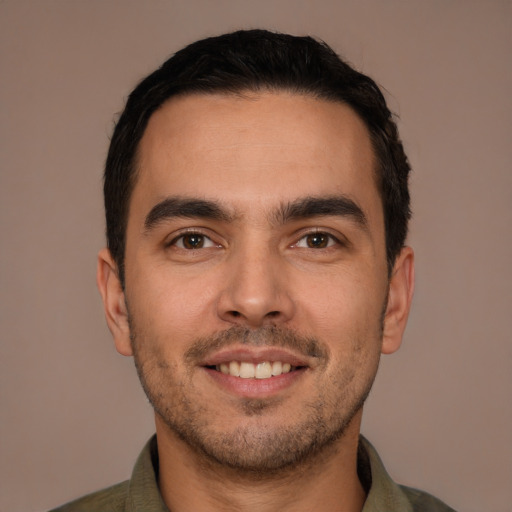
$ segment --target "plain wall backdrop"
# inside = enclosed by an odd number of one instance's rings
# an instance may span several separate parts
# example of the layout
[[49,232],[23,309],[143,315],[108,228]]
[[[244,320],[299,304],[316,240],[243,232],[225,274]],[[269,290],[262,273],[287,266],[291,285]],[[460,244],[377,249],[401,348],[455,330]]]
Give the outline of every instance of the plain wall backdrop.
[[411,183],[414,213],[409,240],[417,254],[417,289],[409,326],[400,352],[383,358],[375,386],[366,407],[363,431],[378,449],[390,473],[397,481],[429,490],[462,512],[509,512],[512,500],[512,321],[512,174],[511,170],[512,96],[512,5],[510,1],[297,0],[248,2],[232,0],[1,0],[0,5],[1,178],[0,189],[1,227],[1,434],[0,510],[14,512],[43,510],[128,477],[137,454],[153,430],[152,411],[141,390],[131,360],[116,354],[105,323],[95,280],[96,253],[103,246],[102,166],[116,114],[137,81],[184,45],[196,39],[234,29],[260,27],[320,37],[385,88],[391,108],[400,116],[399,126],[414,170]]

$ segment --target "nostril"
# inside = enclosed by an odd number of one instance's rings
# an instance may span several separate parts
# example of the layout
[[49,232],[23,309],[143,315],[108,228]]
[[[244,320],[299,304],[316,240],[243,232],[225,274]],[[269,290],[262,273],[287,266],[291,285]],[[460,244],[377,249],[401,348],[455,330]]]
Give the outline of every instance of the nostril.
[[[234,318],[238,318],[243,316],[243,314],[236,310],[227,311],[229,315]],[[276,310],[277,311],[271,311],[264,315],[267,318],[275,318],[279,316],[280,312]]]

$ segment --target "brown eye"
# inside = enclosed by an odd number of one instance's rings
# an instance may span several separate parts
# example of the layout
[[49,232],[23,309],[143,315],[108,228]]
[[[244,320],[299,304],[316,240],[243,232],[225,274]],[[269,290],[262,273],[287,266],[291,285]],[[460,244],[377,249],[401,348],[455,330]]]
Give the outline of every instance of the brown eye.
[[200,233],[185,233],[176,238],[171,244],[181,249],[191,250],[207,248],[211,247],[215,247],[215,245],[210,238]]
[[332,235],[325,232],[318,231],[316,232],[310,233],[303,236],[294,246],[300,248],[315,249],[325,249],[340,243],[339,240]]
[[317,249],[318,248],[326,248],[329,244],[331,237],[324,233],[316,233],[306,236],[306,243],[309,248]]
[[204,245],[204,238],[202,235],[194,234],[190,234],[188,235],[184,235],[182,239],[183,241],[183,246],[187,249],[195,249],[202,248]]

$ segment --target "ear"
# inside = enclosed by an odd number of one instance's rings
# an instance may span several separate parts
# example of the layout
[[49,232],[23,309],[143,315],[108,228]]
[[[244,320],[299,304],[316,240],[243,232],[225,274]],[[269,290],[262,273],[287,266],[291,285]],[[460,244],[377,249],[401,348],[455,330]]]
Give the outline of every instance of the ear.
[[400,346],[410,310],[414,289],[414,251],[409,247],[404,247],[396,259],[390,281],[386,311],[384,319],[382,353],[387,354],[395,352]]
[[97,272],[97,285],[102,297],[106,319],[110,331],[113,337],[117,351],[121,354],[127,356],[133,355],[130,338],[130,332],[128,320],[128,313],[125,299],[125,295],[119,279],[117,266],[113,259],[109,250],[105,248],[98,253]]

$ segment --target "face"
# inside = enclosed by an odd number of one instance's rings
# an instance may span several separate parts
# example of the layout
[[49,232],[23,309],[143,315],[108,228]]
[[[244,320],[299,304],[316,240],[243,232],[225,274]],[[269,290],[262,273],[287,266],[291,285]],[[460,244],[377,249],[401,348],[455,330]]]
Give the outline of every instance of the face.
[[400,255],[390,284],[387,273],[382,205],[375,183],[375,162],[369,136],[363,122],[346,105],[283,93],[265,93],[241,98],[230,95],[196,95],[172,99],[153,115],[140,145],[138,178],[130,202],[125,260],[126,286],[122,291],[107,251],[100,255],[99,280],[109,323],[119,352],[134,356],[141,381],[156,412],[158,434],[177,439],[209,459],[244,471],[272,471],[306,460],[336,442],[355,421],[375,376],[381,351],[391,352],[399,346],[411,294],[411,253]]

